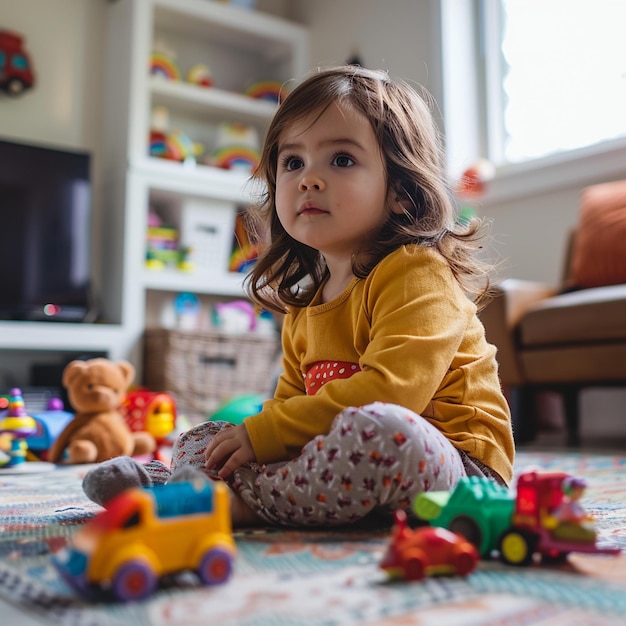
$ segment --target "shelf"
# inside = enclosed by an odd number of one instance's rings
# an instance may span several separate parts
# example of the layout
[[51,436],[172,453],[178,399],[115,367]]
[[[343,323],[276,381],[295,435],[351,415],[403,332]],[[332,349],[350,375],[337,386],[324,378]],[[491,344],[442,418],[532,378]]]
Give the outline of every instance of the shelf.
[[188,37],[209,37],[217,43],[226,47],[235,46],[255,52],[262,50],[271,58],[292,56],[295,43],[306,37],[306,28],[289,21],[253,10],[248,10],[210,0],[153,0],[155,9],[154,16],[155,27],[160,30],[179,32]]
[[170,291],[177,292],[186,291],[198,294],[211,294],[227,296],[238,296],[245,297],[242,286],[245,275],[236,273],[188,273],[175,270],[163,269],[165,270],[144,270],[142,276],[144,288],[155,291]]
[[233,120],[249,123],[256,123],[269,124],[277,108],[276,104],[265,100],[255,99],[242,94],[227,91],[214,87],[207,88],[184,82],[169,80],[159,76],[152,76],[149,80],[150,89],[153,97],[153,103],[169,107],[174,107],[179,111],[205,116],[226,116]]
[[144,157],[130,164],[135,171],[143,176],[146,183],[152,188],[180,194],[192,194],[230,200],[237,202],[249,202],[252,193],[259,190],[258,183],[251,180],[250,174],[232,170],[227,170],[199,164],[187,164],[154,157]]
[[0,336],[2,336],[2,350],[14,349],[25,350],[52,350],[69,351],[82,350],[110,352],[122,338],[122,327],[114,324],[91,324],[56,322],[0,321]]

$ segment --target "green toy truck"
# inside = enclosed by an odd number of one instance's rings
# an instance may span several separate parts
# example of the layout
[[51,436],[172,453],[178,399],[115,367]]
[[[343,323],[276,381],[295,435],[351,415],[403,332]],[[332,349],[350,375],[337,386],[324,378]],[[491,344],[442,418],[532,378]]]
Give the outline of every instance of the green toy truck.
[[605,553],[614,554],[620,552],[618,547],[599,547],[596,543],[596,531],[589,515],[575,522],[558,516],[566,501],[563,482],[573,478],[564,472],[541,472],[530,470],[520,473],[517,483],[517,491],[513,492],[489,479],[476,477],[463,478],[452,492],[426,492],[418,495],[414,502],[414,510],[419,518],[429,521],[431,525],[443,527],[463,535],[476,546],[481,556],[489,557],[498,552],[501,560],[510,565],[529,565],[537,553],[544,559],[561,560],[570,552]]

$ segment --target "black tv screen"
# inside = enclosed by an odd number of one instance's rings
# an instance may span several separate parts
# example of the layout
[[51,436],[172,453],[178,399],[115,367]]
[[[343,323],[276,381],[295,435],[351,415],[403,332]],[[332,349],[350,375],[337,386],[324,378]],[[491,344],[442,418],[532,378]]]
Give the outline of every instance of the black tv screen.
[[0,140],[0,222],[2,229],[0,248],[0,319],[11,320],[84,321],[90,312],[90,264],[91,199],[90,154],[83,152],[75,152]]

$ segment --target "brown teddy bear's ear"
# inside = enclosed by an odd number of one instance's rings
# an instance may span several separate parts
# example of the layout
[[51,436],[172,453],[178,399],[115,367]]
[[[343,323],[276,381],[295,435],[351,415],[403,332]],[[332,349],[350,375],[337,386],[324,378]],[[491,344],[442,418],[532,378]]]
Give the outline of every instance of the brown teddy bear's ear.
[[76,360],[69,363],[65,368],[63,372],[62,383],[65,388],[69,387],[81,372],[83,372],[87,365],[85,361]]
[[130,363],[126,361],[120,361],[117,365],[125,381],[125,385],[128,389],[134,378],[135,374],[135,370],[134,366]]

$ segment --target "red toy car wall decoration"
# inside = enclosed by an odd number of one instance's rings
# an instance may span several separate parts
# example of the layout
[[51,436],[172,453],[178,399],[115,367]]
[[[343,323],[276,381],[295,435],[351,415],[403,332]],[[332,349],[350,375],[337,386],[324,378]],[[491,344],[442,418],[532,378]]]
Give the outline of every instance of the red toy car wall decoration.
[[26,90],[33,87],[35,80],[35,75],[30,57],[24,48],[24,40],[22,36],[16,33],[8,31],[0,31],[0,89],[4,90],[8,95],[15,96],[20,95]]

